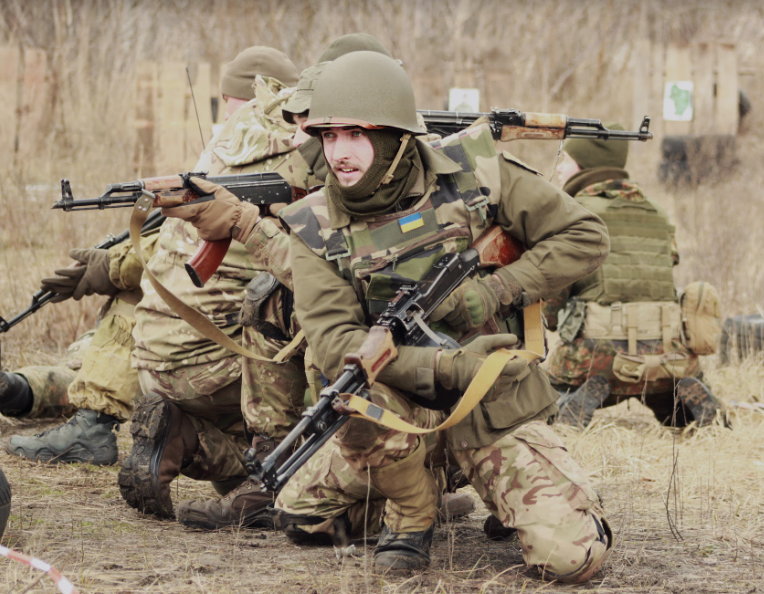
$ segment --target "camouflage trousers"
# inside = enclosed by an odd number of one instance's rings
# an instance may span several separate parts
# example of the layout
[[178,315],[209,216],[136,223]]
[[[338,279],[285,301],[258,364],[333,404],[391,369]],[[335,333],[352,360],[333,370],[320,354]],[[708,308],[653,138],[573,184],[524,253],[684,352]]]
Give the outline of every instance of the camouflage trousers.
[[[692,354],[676,339],[672,344],[672,352],[688,354],[687,365],[680,377],[669,377],[651,381],[625,382],[614,375],[613,368],[617,355],[628,353],[628,343],[624,340],[614,340],[577,338],[569,344],[560,343],[550,355],[546,367],[552,384],[579,387],[591,376],[598,375],[605,377],[609,382],[612,396],[616,397],[621,396],[625,397],[647,395],[661,395],[668,394],[673,402],[674,387],[677,381],[683,377],[695,377],[701,372],[698,357]],[[637,355],[664,355],[662,340],[644,340],[637,342]]]
[[199,447],[192,462],[180,470],[184,475],[197,480],[220,481],[247,476],[244,453],[249,446],[246,436],[241,403],[242,384],[241,379],[241,356],[235,355],[211,363],[182,367],[170,371],[138,370],[138,376],[143,393],[153,392],[178,406],[190,419],[198,435]]
[[33,409],[27,416],[33,417],[71,415],[77,407],[94,410],[115,416],[123,422],[129,419],[132,413],[134,399],[140,396],[137,372],[130,365],[130,356],[134,346],[132,330],[135,325],[133,314],[134,306],[119,299],[113,299],[104,307],[104,312],[96,329],[86,333],[69,346],[63,359],[55,366],[33,366],[15,371],[27,379],[34,395]]
[[[555,573],[566,574],[583,564],[598,534],[596,522],[605,518],[598,497],[582,469],[571,457],[551,428],[542,421],[532,421],[505,435],[489,446],[452,452],[461,468],[488,508],[504,525],[517,529],[526,563],[543,567]],[[351,419],[335,437],[305,466],[296,474],[279,495],[274,507],[288,514],[332,519],[348,511],[354,533],[368,531],[378,528],[380,509],[384,523],[393,531],[402,524],[402,508],[396,505],[385,486],[372,485],[372,476],[377,468],[395,464],[413,453],[423,438],[386,429],[365,420]],[[443,414],[413,405],[403,396],[393,389],[377,384],[372,390],[372,401],[421,427],[435,427],[443,418]],[[330,521],[314,526],[299,526],[307,531],[329,530]],[[394,480],[405,483],[411,478],[401,475]],[[417,514],[419,510],[409,509],[405,513]],[[427,435],[427,440],[439,438]]]
[[[387,495],[372,484],[370,469],[374,465],[389,465],[413,452],[421,441],[425,449],[425,467],[441,493],[446,490],[445,464],[447,459],[444,433],[432,433],[422,436],[398,433],[361,419],[352,419],[298,471],[280,492],[275,505],[277,509],[291,515],[323,518],[324,522],[299,527],[309,533],[323,532],[331,535],[335,532],[332,520],[346,514],[349,521],[351,538],[379,532],[385,514],[388,524],[396,523],[397,508],[387,509]],[[445,418],[443,413],[411,405],[406,399],[391,401],[399,404],[396,413],[421,426],[435,427]],[[391,398],[394,391],[378,383],[372,390],[372,401],[379,403],[387,400],[382,394],[389,392]],[[361,447],[364,433],[370,434],[370,448],[365,452]]]
[[84,353],[82,366],[69,387],[69,400],[75,407],[93,410],[115,416],[120,422],[126,422],[132,415],[134,402],[141,394],[137,370],[131,368],[130,359],[135,343],[131,333],[136,323],[134,316],[134,306],[116,298],[105,312],[97,327],[90,344]]

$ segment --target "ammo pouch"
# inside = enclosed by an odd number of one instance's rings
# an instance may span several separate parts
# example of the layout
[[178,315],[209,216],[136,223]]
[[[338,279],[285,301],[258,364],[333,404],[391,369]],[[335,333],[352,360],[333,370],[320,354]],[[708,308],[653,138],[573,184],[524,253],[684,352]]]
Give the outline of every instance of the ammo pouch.
[[654,381],[662,379],[680,379],[686,377],[690,361],[689,354],[675,351],[658,355],[636,355],[619,353],[614,356],[612,372],[620,380],[626,383],[638,383],[642,381]]
[[721,331],[721,314],[719,297],[716,288],[708,282],[693,282],[686,287],[680,298],[684,343],[690,351],[698,355],[707,355],[717,352]]
[[664,352],[670,352],[672,348],[672,340],[681,338],[681,318],[679,304],[669,301],[664,302],[644,302],[626,303],[618,302],[608,305],[601,305],[594,302],[586,302],[586,312],[582,335],[584,338],[628,341],[628,354],[637,354],[637,342],[647,340],[662,340]]
[[[618,302],[608,305],[602,305],[592,302],[587,303],[586,317],[582,333],[585,338],[628,341],[627,353],[616,353],[613,363],[613,374],[620,380],[626,383],[637,383],[641,381],[653,381],[670,378],[680,379],[686,376],[690,361],[687,353],[676,351],[671,342],[682,338],[680,305],[674,302],[646,302],[624,303]],[[645,340],[662,340],[664,354],[637,354],[637,342]]]
[[239,323],[243,326],[253,327],[264,336],[271,339],[282,341],[290,341],[289,337],[276,325],[268,321],[264,306],[268,300],[277,290],[281,288],[281,306],[282,326],[289,330],[291,315],[293,308],[293,293],[279,282],[273,275],[267,272],[261,272],[251,280],[246,289],[244,301],[239,314]]

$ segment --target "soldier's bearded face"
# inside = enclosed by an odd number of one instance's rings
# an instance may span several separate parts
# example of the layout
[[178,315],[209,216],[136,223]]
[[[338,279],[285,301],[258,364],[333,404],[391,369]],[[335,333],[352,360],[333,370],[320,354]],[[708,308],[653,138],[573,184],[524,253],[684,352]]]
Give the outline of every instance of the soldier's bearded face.
[[556,176],[561,187],[563,187],[570,178],[581,170],[580,166],[578,164],[567,152],[563,151],[562,154],[563,155],[562,159],[556,168]]
[[340,184],[344,186],[351,186],[357,183],[370,168],[374,159],[374,149],[365,129],[356,127],[352,128],[332,128],[321,132],[325,159]]

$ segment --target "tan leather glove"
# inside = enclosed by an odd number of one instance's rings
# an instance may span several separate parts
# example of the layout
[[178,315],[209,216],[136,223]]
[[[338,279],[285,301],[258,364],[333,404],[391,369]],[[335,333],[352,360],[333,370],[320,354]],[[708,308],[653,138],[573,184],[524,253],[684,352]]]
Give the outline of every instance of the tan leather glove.
[[[441,351],[436,362],[436,380],[440,385],[449,390],[455,389],[464,392],[489,354],[496,350],[516,345],[518,341],[517,336],[510,334],[499,334],[487,336],[480,336],[467,346],[457,350],[445,350]],[[518,373],[514,370],[517,366],[514,359],[505,366],[503,373]],[[523,367],[528,364],[524,360],[520,360]]]
[[260,211],[258,207],[250,203],[241,201],[228,190],[203,178],[191,177],[189,181],[189,188],[202,198],[211,197],[210,199],[180,206],[165,208],[161,211],[164,216],[178,218],[190,222],[198,231],[199,237],[204,240],[214,241],[228,238],[232,238],[243,243],[249,236],[260,217]]
[[88,248],[86,249],[73,249],[69,252],[69,256],[80,264],[67,268],[55,270],[56,277],[43,279],[41,283],[41,290],[57,293],[50,301],[56,303],[71,298],[78,300],[85,296],[97,294],[113,296],[120,290],[112,283],[109,273],[110,262],[109,251],[105,249]]

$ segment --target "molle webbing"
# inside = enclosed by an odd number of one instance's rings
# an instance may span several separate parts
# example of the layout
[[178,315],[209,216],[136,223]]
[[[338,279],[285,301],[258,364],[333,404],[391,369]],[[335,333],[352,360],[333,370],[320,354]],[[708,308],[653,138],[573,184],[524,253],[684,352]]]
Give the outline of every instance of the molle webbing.
[[601,217],[607,226],[611,243],[610,255],[601,268],[575,285],[580,299],[605,304],[621,301],[673,301],[675,297],[673,278],[673,264],[671,253],[674,231],[664,215],[656,210],[649,202],[636,203],[621,199],[610,199],[578,195],[577,199],[584,207]]
[[679,304],[674,302],[648,302],[626,303],[617,302],[609,305],[600,305],[593,302],[588,302],[582,334],[583,338],[614,340],[628,340],[628,353],[637,353],[637,341],[648,340],[662,340],[664,352],[670,352],[673,339],[681,338],[681,313]]

